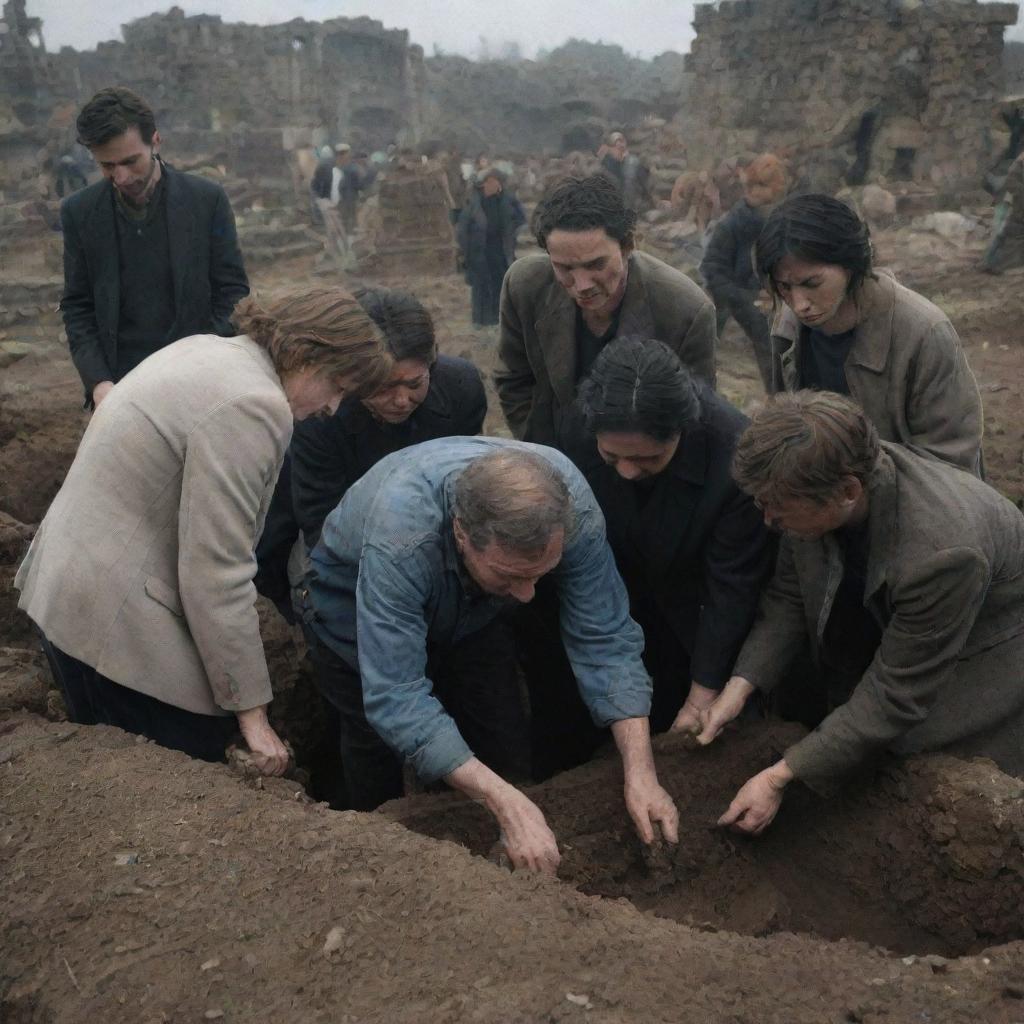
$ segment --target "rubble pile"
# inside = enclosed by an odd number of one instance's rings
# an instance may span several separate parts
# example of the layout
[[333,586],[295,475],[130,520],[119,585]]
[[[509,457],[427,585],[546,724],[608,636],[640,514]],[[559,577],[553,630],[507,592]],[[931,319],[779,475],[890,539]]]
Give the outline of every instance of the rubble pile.
[[456,269],[456,249],[442,173],[435,165],[410,163],[392,168],[379,182],[377,198],[367,203],[361,216],[363,233],[357,244],[356,252],[361,270],[383,275],[411,273],[436,274]]

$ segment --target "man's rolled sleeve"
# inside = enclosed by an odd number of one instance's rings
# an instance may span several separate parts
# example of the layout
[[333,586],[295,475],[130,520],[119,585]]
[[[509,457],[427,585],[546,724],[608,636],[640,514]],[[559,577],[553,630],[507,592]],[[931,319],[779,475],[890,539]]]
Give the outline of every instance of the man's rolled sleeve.
[[577,526],[556,573],[561,613],[561,627],[564,646],[575,675],[581,696],[596,724],[603,727],[624,719],[649,716],[651,702],[651,682],[641,659],[644,643],[642,630],[630,616],[628,598],[606,539],[603,517],[595,505],[581,508],[577,502]]
[[428,624],[425,611],[432,573],[420,550],[415,550],[395,564],[393,555],[370,545],[363,549],[356,589],[356,609],[359,665],[366,719],[393,751],[410,762],[420,778],[430,783],[445,776],[474,756],[454,722],[432,692],[432,682],[426,677]]

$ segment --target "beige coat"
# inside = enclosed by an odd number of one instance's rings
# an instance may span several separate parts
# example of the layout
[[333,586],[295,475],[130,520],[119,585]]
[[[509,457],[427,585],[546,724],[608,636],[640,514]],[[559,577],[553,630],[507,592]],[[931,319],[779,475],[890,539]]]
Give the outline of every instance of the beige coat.
[[[930,301],[897,283],[889,274],[880,273],[877,281],[865,280],[858,297],[861,317],[845,367],[851,397],[860,404],[883,440],[896,442],[980,475],[983,422],[981,397],[956,332],[945,314]],[[772,328],[774,386],[776,391],[801,389],[801,347],[808,333],[788,307],[783,305]]]
[[[795,777],[825,791],[844,774],[885,748],[898,754],[944,749],[965,755],[986,755],[1011,774],[1024,774],[1024,515],[1009,501],[978,479],[939,461],[917,455],[897,445],[885,444],[869,486],[868,555],[864,604],[883,631],[873,661],[846,702],[835,709],[819,727],[785,753]],[[758,617],[733,670],[764,691],[780,683],[807,638],[817,654],[843,572],[841,549],[832,535],[817,541],[782,540],[775,576],[763,596]]]
[[92,418],[64,484],[51,505],[18,572],[19,605],[57,647],[116,682],[186,710],[207,714],[226,714],[268,703],[271,690],[254,604],[255,545],[292,431],[292,416],[282,386],[267,354],[246,337],[197,336],[180,340],[149,357],[111,391]]
[[[515,262],[506,274],[501,295],[499,365],[494,377],[501,405],[511,431],[517,439],[558,447],[560,425],[566,409],[574,402],[577,383],[576,302],[555,279],[548,255],[530,255]],[[715,385],[716,308],[706,294],[687,276],[649,255],[635,251],[630,257],[627,284],[621,308],[617,337],[655,338],[668,344],[692,372]]]

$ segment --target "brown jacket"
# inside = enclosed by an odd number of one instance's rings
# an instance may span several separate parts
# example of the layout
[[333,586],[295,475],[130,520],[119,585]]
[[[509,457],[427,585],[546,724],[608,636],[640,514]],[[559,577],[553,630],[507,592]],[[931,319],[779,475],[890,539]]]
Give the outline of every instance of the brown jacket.
[[[933,459],[923,458],[898,445],[884,444],[869,485],[868,556],[864,604],[883,631],[872,663],[847,700],[784,756],[797,778],[823,790],[883,748],[901,754],[942,749],[961,754],[990,756],[1010,774],[1024,773],[1024,517],[1012,503],[973,476]],[[737,660],[735,672],[766,692],[780,683],[807,637],[816,656],[843,571],[839,545],[830,534],[815,542],[783,538],[775,575],[762,598],[758,618]]]
[[[981,475],[982,407],[979,391],[957,335],[945,314],[930,301],[897,283],[890,275],[882,272],[877,281],[865,280],[857,299],[862,314],[845,368],[852,398],[859,403],[884,440],[895,442]],[[788,307],[783,305],[772,328],[774,390],[791,391],[801,388],[801,347],[808,333]]]
[[21,591],[19,605],[57,647],[118,683],[192,712],[221,715],[268,703],[272,694],[255,610],[255,546],[292,431],[292,413],[267,353],[246,337],[193,336],[154,353],[114,388],[94,414],[64,483],[50,507],[17,574],[14,586]]
[[[560,422],[565,411],[574,402],[577,383],[576,303],[555,279],[548,255],[533,255],[517,260],[506,273],[501,296],[499,366],[494,377],[503,412],[516,439],[557,446]],[[622,303],[617,337],[655,338],[668,344],[692,372],[715,385],[716,308],[705,294],[690,278],[650,255],[634,251],[630,258],[627,284]]]

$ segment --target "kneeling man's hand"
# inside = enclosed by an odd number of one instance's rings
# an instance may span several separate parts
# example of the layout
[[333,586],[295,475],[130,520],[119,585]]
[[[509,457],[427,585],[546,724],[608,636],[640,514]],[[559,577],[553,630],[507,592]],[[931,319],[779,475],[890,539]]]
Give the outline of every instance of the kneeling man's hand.
[[649,844],[661,837],[673,844],[678,842],[678,811],[671,796],[658,782],[653,772],[638,778],[627,778],[624,791],[626,808],[643,843]]
[[251,755],[253,765],[265,776],[281,776],[287,770],[290,760],[289,752],[269,722],[265,705],[237,713],[239,727]]
[[495,812],[501,827],[504,845],[514,868],[555,875],[560,861],[560,855],[554,834],[548,826],[541,810],[524,794],[510,785],[509,791]]
[[771,824],[781,805],[785,787],[794,777],[784,759],[747,781],[739,791],[727,810],[718,820],[718,826],[727,826],[737,831],[757,836]]

